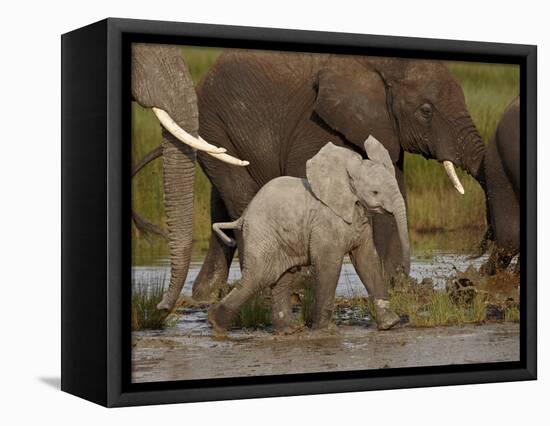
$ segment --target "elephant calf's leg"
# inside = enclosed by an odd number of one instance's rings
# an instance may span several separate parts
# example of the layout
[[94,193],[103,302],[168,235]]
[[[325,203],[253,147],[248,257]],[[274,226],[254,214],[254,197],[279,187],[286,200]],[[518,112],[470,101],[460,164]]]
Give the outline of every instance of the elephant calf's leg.
[[233,288],[218,304],[209,309],[208,314],[208,320],[215,330],[219,332],[226,330],[230,327],[235,317],[243,306],[255,295],[272,283],[276,281],[277,277],[272,277],[263,273],[262,268],[258,268],[244,269],[241,280]]
[[240,283],[236,284],[229,294],[224,297],[221,301],[209,309],[208,314],[208,320],[216,332],[221,332],[229,329],[235,317],[241,308],[255,293],[254,288],[247,276],[244,273]]
[[315,298],[313,314],[313,320],[312,329],[319,329],[328,328],[334,308],[335,294],[341,270],[343,258],[336,258],[330,256],[320,256],[315,259],[314,264],[314,269],[317,280],[317,284],[315,290]]
[[384,280],[381,263],[373,240],[367,233],[362,245],[357,248],[350,253],[350,258],[361,280],[365,286],[369,295],[374,301],[377,325],[379,330],[386,330],[391,328],[399,322],[399,317],[394,311],[390,310],[387,289]]
[[[226,284],[230,266],[235,252],[235,247],[229,247],[223,243],[215,233],[212,233],[210,237],[208,251],[200,271],[193,284],[192,295],[195,300],[204,301],[215,299],[220,291]],[[216,189],[213,186],[211,196],[211,223],[229,221],[230,218],[222,201]]]
[[272,302],[272,319],[273,325],[276,331],[282,333],[286,333],[294,331],[297,325],[292,312],[292,307],[291,298],[294,287],[293,285],[297,275],[286,271],[273,287],[271,292]]

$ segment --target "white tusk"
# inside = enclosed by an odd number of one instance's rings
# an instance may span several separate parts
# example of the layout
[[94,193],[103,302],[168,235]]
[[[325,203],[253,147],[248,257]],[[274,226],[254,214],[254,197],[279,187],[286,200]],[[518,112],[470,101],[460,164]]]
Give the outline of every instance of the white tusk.
[[448,176],[456,189],[460,194],[464,195],[465,192],[463,187],[456,173],[453,163],[447,160],[445,160],[444,162],[443,160],[443,165]]
[[249,162],[245,160],[241,160],[230,155],[223,153],[219,154],[213,153],[208,152],[208,154],[217,159],[221,161],[232,165],[239,166],[245,166],[249,165]]
[[153,107],[152,110],[164,128],[180,141],[185,144],[197,150],[204,151],[208,153],[221,154],[227,151],[225,148],[217,147],[205,141],[201,138],[196,138],[181,128],[170,116],[167,112],[159,108]]

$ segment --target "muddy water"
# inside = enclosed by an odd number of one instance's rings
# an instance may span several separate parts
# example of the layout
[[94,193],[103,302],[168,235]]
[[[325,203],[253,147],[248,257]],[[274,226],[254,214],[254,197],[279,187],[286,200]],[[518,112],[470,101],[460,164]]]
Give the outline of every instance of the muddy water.
[[407,367],[511,361],[519,360],[519,325],[510,323],[455,327],[415,328],[405,327],[386,332],[380,332],[374,327],[341,326],[320,335],[304,332],[290,336],[275,336],[266,331],[249,332],[232,332],[225,340],[217,340],[212,337],[203,314],[193,320],[179,320],[185,322],[195,321],[199,324],[190,328],[188,323],[160,333],[146,332],[134,332],[132,356],[133,360],[132,382],[163,381],[265,375]]
[[[432,278],[434,286],[440,288],[444,287],[446,277],[453,274],[454,269],[464,270],[471,265],[478,268],[486,261],[487,255],[471,260],[468,255],[447,253],[442,253],[431,256],[413,256],[411,260],[411,276],[420,281],[424,278]],[[132,278],[134,283],[146,283],[151,282],[158,283],[159,279],[167,285],[170,278],[170,270],[168,260],[160,257],[153,266],[133,266],[132,271]],[[337,289],[337,296],[354,297],[368,294],[348,258],[346,257],[344,262]],[[200,270],[202,261],[193,261],[190,266],[187,278],[183,290],[183,294],[190,296],[192,291],[192,285]],[[241,278],[239,263],[235,260],[231,266],[228,279],[230,283]]]

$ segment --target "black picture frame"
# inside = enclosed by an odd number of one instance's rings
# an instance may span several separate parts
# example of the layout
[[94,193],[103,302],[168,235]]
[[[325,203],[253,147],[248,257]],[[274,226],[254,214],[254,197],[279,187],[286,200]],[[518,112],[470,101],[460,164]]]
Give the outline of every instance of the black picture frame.
[[[63,35],[62,42],[62,390],[108,407],[310,394],[527,380],[536,379],[537,323],[536,303],[537,283],[536,208],[537,46],[525,45],[303,31],[109,18]],[[520,68],[522,161],[521,240],[522,263],[521,276],[520,361],[514,362],[388,369],[359,371],[130,384],[130,323],[129,306],[130,288],[130,134],[129,45],[135,41],[189,45],[317,52],[358,53],[376,55],[519,64]]]

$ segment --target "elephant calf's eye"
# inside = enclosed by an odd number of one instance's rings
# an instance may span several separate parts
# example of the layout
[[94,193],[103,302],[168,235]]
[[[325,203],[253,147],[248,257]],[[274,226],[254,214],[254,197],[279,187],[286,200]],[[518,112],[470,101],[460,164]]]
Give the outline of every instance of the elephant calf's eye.
[[420,108],[420,111],[423,117],[428,120],[429,119],[431,119],[433,112],[432,107],[431,105],[426,103],[427,104],[423,104]]

